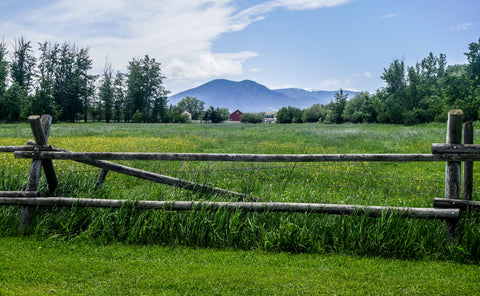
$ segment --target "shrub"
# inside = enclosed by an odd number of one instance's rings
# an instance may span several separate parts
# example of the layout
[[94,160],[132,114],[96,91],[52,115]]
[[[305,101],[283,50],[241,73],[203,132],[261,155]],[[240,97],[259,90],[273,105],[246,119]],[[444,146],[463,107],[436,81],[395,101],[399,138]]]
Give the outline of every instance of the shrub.
[[144,117],[145,117],[143,113],[139,110],[137,110],[132,117],[132,121],[135,123],[145,122],[144,121]]
[[263,117],[261,114],[257,113],[244,113],[241,117],[241,122],[244,123],[254,123],[252,124],[260,123],[263,121]]

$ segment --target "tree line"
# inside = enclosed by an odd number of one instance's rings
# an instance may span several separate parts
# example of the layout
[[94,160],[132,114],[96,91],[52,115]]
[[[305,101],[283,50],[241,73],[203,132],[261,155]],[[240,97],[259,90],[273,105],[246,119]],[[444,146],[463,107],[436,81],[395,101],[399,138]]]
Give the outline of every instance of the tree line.
[[55,120],[69,122],[94,120],[117,121],[127,121],[157,122],[164,121],[175,114],[174,108],[167,108],[167,98],[168,92],[163,85],[164,77],[161,72],[160,63],[146,55],[142,58],[134,58],[129,62],[126,73],[118,72],[114,73],[111,66],[106,64],[101,75],[91,75],[92,61],[87,48],[80,48],[74,44],[66,42],[62,44],[49,42],[38,43],[38,58],[35,57],[32,43],[20,37],[14,44],[10,59],[6,58],[9,53],[5,40],[0,43],[0,121],[7,122],[24,121],[30,114],[51,114]]
[[[214,122],[220,122],[228,119],[229,112],[226,108],[210,107],[204,110],[204,102],[192,97],[183,98],[176,106],[168,104],[168,92],[162,84],[166,77],[162,75],[161,64],[147,55],[142,58],[134,58],[128,63],[127,72],[114,72],[110,64],[106,63],[100,76],[91,74],[92,62],[88,50],[66,42],[62,44],[49,42],[38,43],[38,58],[35,57],[32,43],[21,38],[16,40],[9,59],[6,41],[0,41],[0,122],[24,121],[30,114],[51,114],[55,120],[67,122],[104,120],[108,122],[187,122],[189,117],[184,111],[190,112],[191,118]],[[468,45],[467,64],[447,66],[446,54],[436,56],[432,53],[412,66],[408,66],[401,60],[396,59],[384,70],[381,77],[386,86],[371,94],[364,91],[349,99],[341,89],[329,104],[316,104],[303,110],[289,106],[280,109],[276,115],[277,123],[322,122],[326,123],[365,122],[412,124],[446,120],[447,111],[454,108],[463,109],[465,120],[478,120],[480,108],[480,39]],[[244,113],[242,122],[261,123],[261,114]]]
[[341,90],[335,94],[334,100],[327,105],[317,104],[303,110],[293,107],[284,107],[279,110],[276,117],[278,123],[322,122],[329,123],[340,123],[347,122],[356,123],[365,122],[409,124],[425,123],[435,121],[446,121],[448,111],[452,109],[462,109],[464,113],[464,119],[474,121],[479,119],[480,105],[480,37],[478,42],[473,42],[468,45],[468,50],[465,54],[467,58],[467,64],[447,66],[446,54],[436,56],[432,53],[412,66],[408,66],[401,60],[395,59],[383,72],[381,77],[386,86],[372,94],[361,92],[351,99]]

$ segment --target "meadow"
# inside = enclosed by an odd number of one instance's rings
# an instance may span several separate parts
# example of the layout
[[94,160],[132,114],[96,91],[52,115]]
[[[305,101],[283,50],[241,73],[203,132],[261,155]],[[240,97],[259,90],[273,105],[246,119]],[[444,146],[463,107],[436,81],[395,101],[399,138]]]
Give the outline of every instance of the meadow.
[[[419,260],[428,266],[440,262],[456,262],[459,278],[471,284],[470,268],[478,274],[480,257],[480,221],[478,213],[465,213],[460,221],[461,235],[455,242],[449,241],[445,221],[405,219],[387,215],[377,218],[358,216],[332,216],[307,213],[253,213],[218,211],[171,212],[166,210],[150,211],[137,210],[127,207],[120,209],[38,208],[33,222],[25,234],[20,234],[18,228],[19,207],[0,207],[0,218],[2,245],[22,246],[31,244],[64,245],[66,249],[93,245],[94,250],[85,247],[85,255],[99,248],[119,248],[117,252],[128,252],[133,245],[142,250],[152,248],[162,253],[175,248],[208,254],[195,256],[218,258],[217,252],[234,252],[230,256],[247,253],[274,259],[289,254],[299,254],[301,260],[371,260],[362,258],[383,258],[387,260]],[[334,125],[312,124],[291,125],[207,124],[121,124],[90,123],[86,124],[53,124],[48,144],[74,151],[171,152],[296,154],[317,153],[430,153],[430,144],[445,142],[446,124],[433,124],[413,126],[383,125]],[[432,207],[434,198],[444,196],[444,162],[419,163],[357,162],[333,163],[257,163],[158,161],[122,161],[129,166],[260,197],[264,201],[303,202],[420,207]],[[43,177],[39,188],[42,196],[55,196],[145,200],[199,200],[230,201],[231,197],[214,196],[166,186],[110,172],[103,186],[95,191],[99,169],[75,162],[55,160],[55,166],[59,182],[57,190],[50,195]],[[15,159],[12,154],[0,154],[0,190],[23,190],[26,186],[30,162],[23,159]],[[28,124],[0,125],[1,145],[23,145],[32,137]],[[263,285],[258,294],[294,294],[281,290],[269,290]],[[427,289],[416,290],[417,294],[427,294],[433,286],[423,283]],[[383,294],[397,294],[400,290],[386,290],[376,292]],[[480,183],[478,165],[475,169],[475,185]],[[297,294],[311,294],[314,285]],[[399,274],[411,268],[400,264]],[[352,285],[357,287],[358,278],[352,277]],[[474,199],[478,201],[478,186],[474,191]],[[374,293],[367,287],[362,287],[366,294]],[[206,289],[204,294],[212,294],[212,289]],[[298,267],[304,263],[291,263]],[[359,262],[359,272],[364,266]],[[0,252],[9,252],[5,247]]]

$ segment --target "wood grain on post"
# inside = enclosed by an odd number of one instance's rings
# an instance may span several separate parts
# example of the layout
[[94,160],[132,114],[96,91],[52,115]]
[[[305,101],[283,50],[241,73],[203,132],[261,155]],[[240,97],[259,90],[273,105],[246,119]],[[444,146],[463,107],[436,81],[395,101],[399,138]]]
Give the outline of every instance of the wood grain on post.
[[[461,190],[461,162],[455,161],[446,161],[445,178],[445,199],[459,199]],[[446,142],[446,144],[461,144],[462,138],[462,134],[463,110],[451,110],[448,114]],[[450,242],[455,242],[459,232],[457,225],[458,225],[458,219],[449,219],[446,224],[449,235],[448,237]]]
[[[26,191],[37,191],[39,182],[42,165],[42,160],[33,160],[32,163],[28,181]],[[25,231],[30,223],[30,221],[34,211],[34,207],[26,205],[24,205],[21,210],[20,214],[19,223],[19,227],[21,231]]]
[[[474,161],[465,161],[463,171],[463,200],[472,200],[473,190],[473,175]],[[464,144],[474,144],[474,131],[472,122],[468,121],[470,122],[465,123],[464,130]]]
[[[461,162],[455,161],[446,161],[445,180],[445,198],[456,199],[460,199],[461,185]],[[461,144],[462,138],[462,132],[463,110],[451,110],[448,114],[446,142],[446,144]]]
[[[51,161],[43,161],[42,164],[45,174],[49,188],[49,191],[52,192],[55,190],[58,185],[58,182],[55,170],[53,164],[54,163],[50,160]],[[37,145],[47,145],[49,134],[52,121],[52,116],[50,115],[43,115],[40,117],[42,128],[44,133],[45,139],[45,143],[39,143],[37,140]]]
[[96,190],[101,187],[104,183],[107,175],[108,174],[108,170],[106,169],[102,169],[100,173],[96,184],[95,189]]
[[[45,174],[49,185],[49,190],[52,192],[57,187],[58,183],[52,160],[46,160],[34,159],[32,162],[30,173],[27,185],[26,191],[37,191],[38,189],[42,166],[44,167]],[[51,115],[44,115],[40,116],[36,115],[31,115],[28,120],[37,145],[43,146],[47,145],[52,119]],[[31,219],[34,209],[28,206],[23,206],[20,215],[20,223],[19,225],[22,230],[26,230]]]

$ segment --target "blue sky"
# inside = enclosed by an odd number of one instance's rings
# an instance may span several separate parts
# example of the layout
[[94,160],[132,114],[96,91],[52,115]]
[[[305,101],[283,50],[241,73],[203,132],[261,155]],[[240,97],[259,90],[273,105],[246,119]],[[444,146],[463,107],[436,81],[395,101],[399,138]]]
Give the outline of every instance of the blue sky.
[[465,54],[469,43],[478,41],[480,37],[480,0],[439,0],[435,1],[413,0],[270,0],[264,1],[242,0],[84,0],[80,1],[60,0],[1,0],[0,5],[0,32],[12,51],[15,39],[21,36],[35,44],[42,41],[62,42],[67,41],[89,49],[94,62],[94,71],[100,73],[106,61],[116,70],[125,72],[128,61],[148,55],[162,63],[162,69],[167,78],[164,86],[174,94],[217,78],[236,80],[251,79],[272,88],[296,87],[305,89],[330,90],[345,89],[374,91],[384,85],[380,78],[384,69],[395,59],[404,60],[407,65],[413,65],[432,52],[436,55],[446,54],[448,64],[466,63]]

